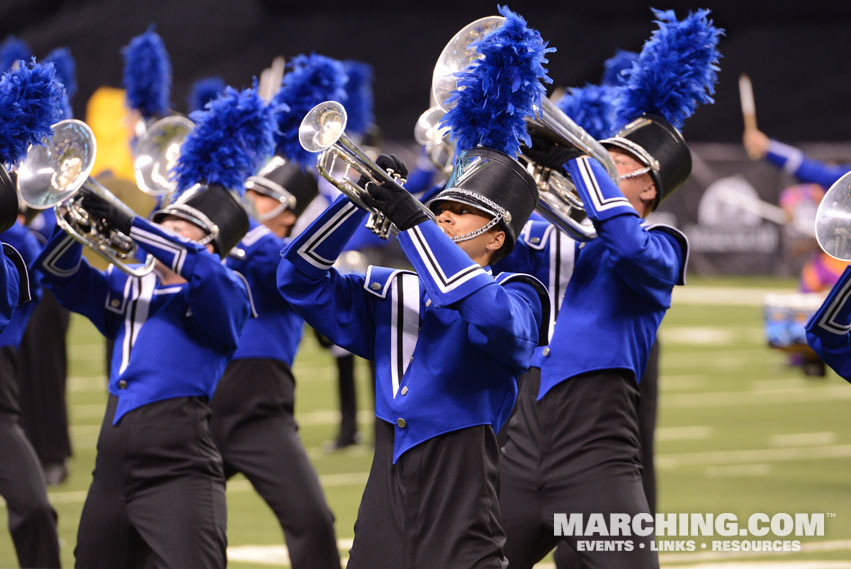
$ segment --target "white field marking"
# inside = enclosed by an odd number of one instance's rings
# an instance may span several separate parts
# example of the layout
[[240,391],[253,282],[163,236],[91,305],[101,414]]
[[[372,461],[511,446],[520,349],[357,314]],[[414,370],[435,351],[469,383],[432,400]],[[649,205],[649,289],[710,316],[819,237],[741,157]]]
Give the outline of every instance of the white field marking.
[[779,388],[791,388],[789,387],[801,388],[805,386],[812,387],[813,380],[805,380],[802,376],[801,378],[771,379],[754,380],[751,383],[752,388],[756,391],[770,391]]
[[704,469],[705,476],[709,478],[729,478],[752,477],[757,477],[766,476],[772,472],[772,465],[765,463],[761,464],[748,464],[724,466],[710,466]]
[[670,394],[662,393],[660,406],[667,408],[695,408],[721,406],[758,406],[772,404],[793,404],[823,402],[832,402],[851,399],[851,388],[844,385],[838,385],[834,387],[820,387],[808,386],[796,388],[779,388],[772,390],[719,392],[713,393],[690,393]]
[[703,440],[711,438],[713,434],[713,428],[709,426],[686,426],[682,427],[660,427],[655,430],[655,439],[659,441],[698,440]]
[[[343,473],[320,475],[319,478],[320,482],[323,487],[335,487],[356,486],[361,485],[366,483],[368,476],[368,472],[353,472],[349,473]],[[70,491],[48,492],[49,501],[53,504],[82,503],[85,500],[88,490],[81,490],[77,491]],[[247,479],[240,479],[227,482],[227,493],[239,493],[253,491],[253,487]],[[6,508],[6,503],[0,497],[0,509]]]
[[101,424],[97,423],[98,424],[91,424],[85,425],[73,424],[69,427],[71,438],[75,439],[80,438],[85,438],[96,437],[100,434]]
[[765,294],[785,294],[794,293],[794,290],[786,289],[753,288],[743,287],[705,287],[686,286],[673,288],[672,305],[704,305],[727,306],[763,306]]
[[755,327],[719,327],[697,326],[686,327],[682,326],[662,326],[658,334],[663,344],[696,345],[730,345],[744,343],[758,343],[766,338],[763,329]]
[[692,369],[697,368],[701,370],[711,369],[716,370],[739,370],[742,366],[753,365],[757,359],[752,352],[742,353],[731,353],[727,351],[720,350],[694,352],[683,351],[675,353],[667,353],[662,357],[664,364],[667,368],[682,369]]
[[[296,414],[296,422],[301,426],[312,426],[330,424],[336,424],[340,422],[340,414],[339,410],[319,410]],[[375,416],[373,412],[368,410],[360,410],[357,414],[357,421],[360,423],[369,423]]]
[[707,379],[703,376],[690,374],[664,374],[660,381],[660,390],[664,392],[677,391],[684,391],[700,389],[707,385]]
[[75,404],[69,408],[72,418],[72,422],[76,422],[82,419],[88,419],[97,418],[101,419],[105,416],[106,404],[105,402],[101,404]]
[[67,379],[67,389],[71,392],[106,392],[108,382],[105,375],[99,375],[95,376],[72,376]]
[[[262,565],[286,565],[290,563],[287,547],[281,543],[277,545],[248,545],[232,546],[227,548],[227,553],[228,561],[236,562],[251,563]],[[337,544],[338,550],[344,553],[348,552],[352,545],[353,539],[349,538],[337,539]]]
[[372,456],[373,448],[367,444],[357,444],[338,450],[329,451],[328,447],[310,447],[305,449],[308,457],[313,461],[323,458],[328,457],[330,452],[350,457],[355,456]]
[[[790,552],[728,552],[694,551],[696,552],[672,553],[660,553],[660,561],[665,563],[725,560],[750,557],[781,556],[789,556]],[[787,562],[777,561],[755,561],[747,564],[739,562],[741,569],[846,569],[851,569],[851,563],[845,561],[841,562],[831,561],[791,561]],[[838,540],[834,541],[801,541],[801,552],[847,551],[851,549],[851,540]],[[677,566],[678,569],[706,569],[706,567],[688,566]],[[716,564],[717,569],[732,569],[737,566],[726,566],[722,564]],[[837,563],[843,563],[846,565],[834,565]]]
[[838,437],[837,432],[815,432],[811,433],[799,433],[771,435],[768,440],[769,446],[776,447],[791,447],[809,445],[829,445],[835,443]]
[[724,465],[813,460],[826,459],[847,458],[851,457],[851,444],[829,446],[734,450],[696,452],[688,453],[673,453],[657,455],[655,462],[658,468],[667,469],[673,469],[684,466],[711,465]]

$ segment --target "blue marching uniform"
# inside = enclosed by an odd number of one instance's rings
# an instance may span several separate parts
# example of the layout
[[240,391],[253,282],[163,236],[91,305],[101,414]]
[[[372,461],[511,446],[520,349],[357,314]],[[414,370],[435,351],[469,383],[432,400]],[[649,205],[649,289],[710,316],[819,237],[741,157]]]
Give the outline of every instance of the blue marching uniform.
[[848,298],[851,293],[851,267],[847,267],[844,271],[821,306],[812,316],[805,327],[808,344],[834,371],[847,381],[851,382],[851,303]]
[[[687,238],[671,226],[647,226],[602,167],[589,157],[570,160],[566,165],[599,238],[575,246],[552,227],[537,221],[528,223],[513,253],[497,266],[507,270],[528,271],[549,283],[553,296],[564,294],[553,310],[554,325],[549,346],[536,351],[531,370],[524,379],[500,464],[502,488],[500,503],[507,536],[506,553],[512,568],[530,568],[558,543],[553,526],[555,513],[640,513],[649,511],[641,483],[640,444],[637,412],[638,388],[661,320],[669,306],[673,287],[683,282],[687,256]],[[658,567],[658,560],[646,545],[642,548],[627,552],[582,552],[588,562],[614,568]]]
[[264,226],[252,220],[250,229],[237,247],[244,252],[244,257],[228,257],[227,266],[245,276],[249,285],[257,315],[247,321],[239,339],[239,346],[224,373],[211,402],[213,414],[211,426],[214,439],[223,457],[226,479],[241,471],[272,509],[283,529],[293,569],[338,569],[340,563],[333,523],[334,519],[325,499],[318,477],[299,438],[294,417],[294,379],[291,369],[302,334],[304,321],[281,297],[277,290],[275,276],[283,241]]
[[794,176],[802,182],[815,183],[828,188],[851,169],[851,164],[829,165],[806,157],[800,149],[788,145],[771,139],[765,159],[782,170]]
[[225,567],[226,515],[222,462],[209,430],[210,409],[207,404],[226,365],[236,349],[238,339],[251,308],[245,281],[199,244],[184,239],[140,217],[134,218],[130,236],[143,248],[188,282],[164,286],[154,272],[142,277],[132,277],[110,266],[105,273],[92,268],[81,256],[82,246],[62,231],[57,230],[34,265],[44,273],[44,281],[64,306],[89,318],[102,334],[115,340],[109,380],[109,399],[100,434],[94,475],[80,521],[76,554],[77,567],[141,566],[151,557],[170,567]]
[[0,447],[0,493],[6,501],[9,512],[9,528],[20,565],[24,567],[59,567],[60,561],[56,514],[48,500],[44,475],[37,457],[21,426],[18,383],[19,365],[17,350],[36,302],[27,302],[41,295],[36,276],[28,277],[27,264],[35,259],[40,249],[36,240],[23,224],[17,223],[0,235],[4,248],[2,279],[4,289],[0,325]]
[[278,270],[278,287],[282,295],[320,333],[352,353],[376,362],[376,415],[379,419],[375,455],[355,526],[355,539],[350,555],[349,568],[388,566],[505,567],[497,499],[497,447],[493,433],[506,420],[516,398],[516,377],[526,369],[546,327],[547,295],[541,284],[527,275],[499,274],[495,279],[489,270],[476,264],[433,223],[425,222],[399,234],[399,244],[417,272],[371,266],[365,274],[340,274],[331,267],[352,233],[364,220],[367,214],[341,197],[288,246]]

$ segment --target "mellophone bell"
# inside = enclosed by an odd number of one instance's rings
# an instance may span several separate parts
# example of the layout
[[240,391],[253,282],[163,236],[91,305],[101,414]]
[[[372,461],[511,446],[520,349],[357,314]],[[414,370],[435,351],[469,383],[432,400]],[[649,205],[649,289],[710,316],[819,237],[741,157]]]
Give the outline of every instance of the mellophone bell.
[[55,206],[57,223],[64,231],[126,273],[135,276],[143,276],[153,270],[154,258],[149,255],[141,267],[130,266],[137,264],[137,245],[130,237],[89,214],[82,206],[84,192],[90,192],[131,215],[136,214],[102,185],[89,176],[93,167],[96,153],[96,141],[90,128],[82,121],[71,119],[58,122],[52,126],[53,136],[43,145],[30,147],[25,159],[17,171],[17,185],[21,200],[33,209],[44,209]]

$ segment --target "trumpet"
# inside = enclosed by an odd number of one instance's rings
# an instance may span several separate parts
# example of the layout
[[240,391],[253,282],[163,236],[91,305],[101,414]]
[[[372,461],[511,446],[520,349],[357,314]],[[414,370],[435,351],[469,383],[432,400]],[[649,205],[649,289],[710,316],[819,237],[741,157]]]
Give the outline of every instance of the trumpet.
[[[560,229],[578,241],[589,241],[596,238],[596,232],[585,213],[584,207],[573,183],[566,174],[544,167],[521,155],[520,159],[537,183],[540,196],[536,211]],[[489,16],[472,22],[456,33],[443,49],[434,68],[432,86],[432,98],[444,113],[451,109],[450,96],[457,88],[458,74],[480,57],[472,44],[504,23],[503,16]],[[534,116],[526,119],[528,131],[538,134],[557,143],[573,146],[599,161],[604,167],[613,180],[617,180],[617,170],[607,150],[548,99],[544,97]]]
[[134,168],[137,185],[143,192],[156,197],[161,196],[169,196],[176,190],[177,182],[169,178],[170,171],[175,166],[180,155],[180,147],[194,127],[194,123],[188,118],[178,115],[172,115],[159,120],[148,127],[145,132],[137,142],[134,151]]
[[94,194],[131,215],[136,214],[102,185],[89,176],[93,166],[96,153],[96,141],[90,128],[83,121],[68,119],[52,125],[53,136],[41,146],[31,146],[24,161],[18,169],[17,184],[20,197],[27,205],[36,209],[55,207],[57,222],[61,228],[78,241],[106,259],[128,275],[140,277],[146,275],[153,269],[155,259],[150,254],[142,267],[136,268],[129,266],[136,263],[137,245],[130,237],[94,218],[82,206],[82,188]]
[[851,172],[844,175],[831,186],[822,199],[817,210],[815,220],[815,233],[818,244],[823,251],[832,257],[844,261],[851,261]]
[[[359,207],[371,213],[366,227],[383,239],[387,239],[389,235],[396,235],[398,230],[383,213],[368,206],[363,200],[363,196],[367,195],[367,190],[357,183],[361,175],[366,177],[372,183],[379,185],[389,180],[404,185],[405,181],[396,173],[389,173],[381,168],[345,134],[347,115],[344,106],[335,101],[326,101],[317,105],[306,114],[299,128],[299,140],[302,147],[309,152],[318,153],[316,167],[318,172]],[[421,203],[420,207],[432,221],[436,216]],[[358,173],[358,179],[349,178],[350,170]]]

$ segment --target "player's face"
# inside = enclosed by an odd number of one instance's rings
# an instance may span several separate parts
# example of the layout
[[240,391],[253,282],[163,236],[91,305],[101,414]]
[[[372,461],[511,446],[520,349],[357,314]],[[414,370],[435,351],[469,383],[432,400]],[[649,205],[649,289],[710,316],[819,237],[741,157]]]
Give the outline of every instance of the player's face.
[[[467,234],[475,231],[486,225],[492,218],[478,209],[462,203],[451,201],[444,201],[439,204],[437,212],[437,224],[448,237],[455,237]],[[463,250],[476,262],[483,265],[487,264],[492,253],[499,249],[504,242],[505,236],[504,231],[492,229],[474,238],[456,243]]]
[[246,190],[246,198],[253,203],[257,217],[261,219],[263,224],[279,237],[283,237],[288,236],[290,231],[296,220],[296,217],[292,211],[288,209],[284,209],[277,215],[268,219],[263,219],[267,214],[271,214],[276,210],[281,209],[281,202],[276,199],[260,193],[250,190]]
[[194,241],[201,241],[207,234],[198,226],[184,219],[174,216],[167,216],[160,222],[160,226],[185,238]]
[[616,149],[610,149],[609,153],[616,167],[620,177],[619,186],[623,194],[643,218],[647,212],[647,200],[651,203],[655,199],[656,191],[653,181],[646,167],[632,156]]

